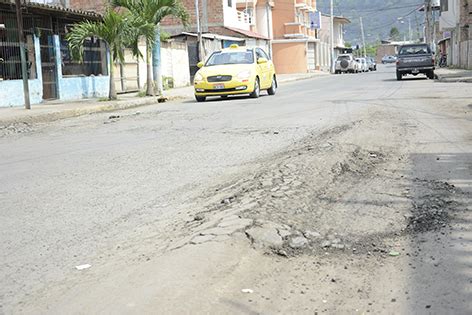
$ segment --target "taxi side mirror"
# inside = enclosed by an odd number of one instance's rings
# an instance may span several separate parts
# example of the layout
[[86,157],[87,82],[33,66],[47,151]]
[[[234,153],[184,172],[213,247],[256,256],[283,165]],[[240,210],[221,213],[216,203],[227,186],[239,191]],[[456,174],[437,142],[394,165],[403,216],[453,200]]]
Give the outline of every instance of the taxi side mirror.
[[198,64],[197,62],[197,67],[200,68],[201,68],[205,65],[204,64],[203,62],[199,62]]
[[265,58],[262,57],[258,59],[257,62],[259,64],[264,64],[268,62],[269,61]]

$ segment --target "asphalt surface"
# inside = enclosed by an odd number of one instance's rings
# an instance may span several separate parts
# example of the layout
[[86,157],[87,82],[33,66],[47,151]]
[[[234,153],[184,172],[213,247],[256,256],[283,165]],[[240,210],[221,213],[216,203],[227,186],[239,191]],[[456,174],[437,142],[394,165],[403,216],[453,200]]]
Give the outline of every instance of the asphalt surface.
[[[436,313],[472,313],[470,290],[472,286],[470,219],[467,211],[472,187],[472,86],[464,83],[440,83],[418,77],[396,82],[393,69],[390,65],[372,73],[324,77],[281,85],[276,95],[253,99],[241,97],[197,103],[191,100],[65,120],[46,125],[38,124],[23,132],[0,137],[0,222],[0,313],[148,313],[158,305],[168,312],[256,312],[346,312],[365,311],[394,313],[429,312],[434,305]],[[372,248],[365,246],[366,263],[352,266],[365,272],[366,277],[352,275],[349,290],[367,284],[370,289],[363,305],[357,295],[347,296],[328,307],[323,297],[300,296],[296,299],[260,302],[253,309],[222,302],[229,293],[219,287],[213,298],[202,291],[200,299],[181,288],[198,284],[174,279],[167,274],[155,282],[179,283],[179,289],[163,285],[175,299],[165,298],[153,303],[151,295],[142,294],[140,280],[152,287],[149,264],[162,256],[162,263],[177,269],[169,273],[179,274],[178,264],[185,265],[191,257],[208,256],[214,250],[216,260],[238,260],[234,255],[217,255],[228,250],[221,242],[195,254],[195,247],[174,257],[165,253],[188,233],[179,223],[189,220],[240,186],[250,191],[257,174],[263,175],[307,146],[334,146],[334,151],[292,162],[301,169],[295,177],[306,186],[313,187],[296,207],[310,209],[310,202],[324,209],[315,216],[305,215],[291,220],[290,227],[302,230],[308,222],[324,235],[341,226],[349,242],[356,242],[372,229],[376,235],[403,229],[405,209],[442,208],[460,212],[463,216],[447,226],[438,221],[441,230],[427,228],[404,239],[384,241],[389,248],[406,246],[411,241],[421,244],[425,257],[445,260],[442,270],[419,267],[420,261],[403,260],[390,264],[370,259]],[[264,280],[272,289],[265,296],[277,295],[274,288],[281,285],[270,281],[284,268],[271,266],[258,251],[246,254],[237,236],[235,253],[247,259],[230,279],[219,277],[238,284],[238,272],[254,276],[249,270],[270,273],[272,278]],[[282,221],[284,217],[270,210],[296,203],[287,198],[283,204],[265,203],[264,191],[252,196],[242,194],[243,201],[258,203],[260,210],[244,214],[248,218]],[[383,187],[374,193],[395,195],[407,192],[408,200],[389,199],[381,211],[366,203],[373,187]],[[306,251],[293,260],[284,277],[303,277],[303,268],[296,274],[294,264],[310,261],[313,253]],[[409,292],[409,299],[399,304],[400,296],[389,296],[393,289],[387,283],[379,290],[379,283],[385,282]],[[386,160],[367,166],[358,157],[363,155]],[[141,301],[120,305],[121,291]],[[192,267],[197,270],[206,264],[217,270],[230,267],[207,261]],[[74,267],[89,263],[94,273],[82,274]],[[408,183],[393,181],[393,172],[401,173]],[[392,278],[368,275],[376,272],[398,275]],[[335,262],[329,261],[325,267],[336,273]],[[311,285],[323,287],[315,277]],[[437,235],[444,236],[439,250]],[[284,220],[289,221],[293,216],[288,211]],[[181,306],[183,300],[189,300],[188,308]],[[441,186],[446,182],[458,191]],[[149,271],[138,276],[136,269]],[[278,182],[273,173],[271,183]],[[211,271],[201,270],[202,276]]]

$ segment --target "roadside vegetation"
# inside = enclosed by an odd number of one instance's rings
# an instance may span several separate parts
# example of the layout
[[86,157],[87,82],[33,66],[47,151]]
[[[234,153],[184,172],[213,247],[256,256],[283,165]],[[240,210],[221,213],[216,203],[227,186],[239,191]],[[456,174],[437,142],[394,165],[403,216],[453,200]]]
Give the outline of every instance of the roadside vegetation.
[[[84,21],[74,25],[67,37],[72,55],[74,59],[82,62],[84,53],[83,44],[89,37],[97,37],[104,41],[108,47],[111,59],[115,63],[124,63],[124,51],[127,47],[132,50],[134,56],[138,58],[144,58],[139,49],[140,40],[144,40],[146,44],[146,56],[147,72],[146,95],[162,94],[162,80],[158,63],[152,61],[160,58],[160,43],[162,36],[159,25],[164,18],[170,16],[179,19],[185,27],[188,23],[189,15],[179,0],[113,0],[110,7],[99,22]],[[109,100],[118,99],[114,80],[114,68],[111,64],[109,68],[110,74],[110,83]]]

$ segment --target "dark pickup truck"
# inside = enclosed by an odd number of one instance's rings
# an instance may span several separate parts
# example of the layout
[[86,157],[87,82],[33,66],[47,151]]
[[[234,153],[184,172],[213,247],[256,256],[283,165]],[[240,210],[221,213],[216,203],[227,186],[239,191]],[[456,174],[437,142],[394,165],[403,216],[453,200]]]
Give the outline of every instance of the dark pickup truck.
[[399,52],[397,57],[396,68],[396,74],[397,80],[402,80],[402,77],[408,74],[416,76],[420,73],[424,74],[430,79],[434,79],[434,72],[435,68],[434,57],[429,46],[426,44],[412,44],[410,45],[404,45],[399,48]]

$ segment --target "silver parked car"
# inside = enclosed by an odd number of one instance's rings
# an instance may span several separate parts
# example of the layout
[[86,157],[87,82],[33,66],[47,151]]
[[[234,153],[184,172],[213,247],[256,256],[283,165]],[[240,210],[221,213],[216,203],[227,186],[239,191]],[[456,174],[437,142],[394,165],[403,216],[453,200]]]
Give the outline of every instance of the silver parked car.
[[359,65],[359,71],[362,72],[368,72],[369,70],[368,63],[367,65],[367,60],[364,58],[356,58],[356,60]]

